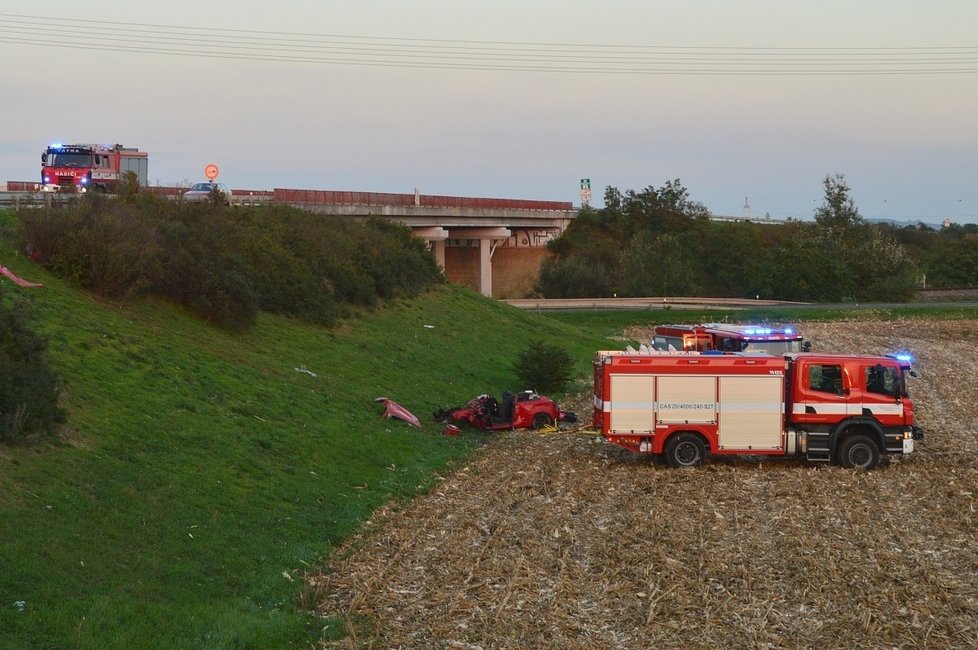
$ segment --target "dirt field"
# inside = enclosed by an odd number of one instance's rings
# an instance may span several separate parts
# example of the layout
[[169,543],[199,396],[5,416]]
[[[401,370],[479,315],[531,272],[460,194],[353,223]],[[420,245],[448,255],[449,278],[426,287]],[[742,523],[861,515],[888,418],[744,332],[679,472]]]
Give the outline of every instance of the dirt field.
[[919,376],[910,386],[926,436],[914,455],[867,473],[789,461],[713,461],[694,471],[678,471],[654,464],[585,435],[519,432],[498,435],[469,465],[447,477],[437,489],[400,510],[383,510],[321,573],[310,575],[319,614],[346,618],[354,632],[332,648],[978,648],[978,417],[978,322],[974,321],[804,324],[816,350],[879,353],[905,347],[917,354]]

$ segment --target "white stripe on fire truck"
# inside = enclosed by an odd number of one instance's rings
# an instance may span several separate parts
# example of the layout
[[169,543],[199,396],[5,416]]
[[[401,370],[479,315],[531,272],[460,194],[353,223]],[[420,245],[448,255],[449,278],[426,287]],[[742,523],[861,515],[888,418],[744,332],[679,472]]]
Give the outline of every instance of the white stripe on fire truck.
[[784,406],[783,402],[743,403],[745,402],[719,404],[706,402],[700,403],[685,403],[667,402],[663,403],[642,401],[602,401],[595,399],[595,405],[606,413],[613,410],[624,411],[696,410],[712,410],[723,413],[744,412],[766,412],[779,413],[783,412]]
[[603,409],[605,412],[609,412],[613,410],[624,411],[651,411],[654,407],[653,402],[636,401],[636,402],[615,401],[613,404],[610,400],[603,403]]
[[890,404],[870,403],[854,404],[822,402],[811,402],[807,403],[797,403],[793,405],[793,415],[805,415],[807,406],[813,407],[818,414],[844,415],[847,413],[847,407],[850,413],[864,409],[869,409],[874,415],[890,415],[903,416],[903,404]]

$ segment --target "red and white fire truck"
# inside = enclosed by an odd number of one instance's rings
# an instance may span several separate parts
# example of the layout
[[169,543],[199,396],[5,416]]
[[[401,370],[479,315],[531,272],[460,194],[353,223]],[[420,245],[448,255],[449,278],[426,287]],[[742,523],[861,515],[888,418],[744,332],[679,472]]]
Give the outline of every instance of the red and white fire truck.
[[794,456],[812,461],[831,462],[850,468],[872,469],[884,454],[910,454],[924,432],[914,424],[913,404],[907,391],[906,378],[912,374],[908,357],[797,353],[782,356],[742,353],[720,354],[598,351],[594,363],[594,425],[608,441],[639,453],[663,455],[672,467],[698,466],[709,455]]
[[723,323],[706,323],[697,325],[685,324],[660,325],[655,327],[651,346],[657,350],[678,351],[701,351],[718,350],[726,352],[764,352],[775,355],[796,352],[809,351],[810,345],[794,327],[777,327],[766,325],[739,325]]
[[108,192],[115,191],[117,185],[124,174],[130,171],[135,173],[140,185],[144,188],[148,183],[148,153],[117,145],[76,144],[72,145],[54,144],[47,147],[41,156],[41,172],[42,190],[51,192],[64,191],[85,192],[90,190]]

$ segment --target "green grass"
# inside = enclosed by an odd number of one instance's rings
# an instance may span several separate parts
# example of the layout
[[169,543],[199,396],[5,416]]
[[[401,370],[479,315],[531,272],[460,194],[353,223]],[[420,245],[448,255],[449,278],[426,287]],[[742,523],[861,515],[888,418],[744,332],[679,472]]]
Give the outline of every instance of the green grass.
[[[302,570],[321,561],[383,502],[408,499],[433,487],[439,474],[469,455],[485,434],[445,437],[430,415],[435,408],[461,403],[479,393],[514,388],[513,361],[530,340],[541,338],[564,346],[575,358],[580,376],[587,376],[593,351],[608,344],[574,325],[512,308],[456,287],[439,288],[416,299],[401,301],[330,331],[263,314],[253,332],[231,336],[170,306],[151,301],[117,305],[77,292],[0,243],[0,262],[46,287],[23,291],[5,282],[4,302],[25,297],[32,303],[35,326],[49,338],[49,359],[62,378],[69,423],[64,438],[32,447],[0,447],[0,648],[259,648],[308,647],[319,638],[338,634],[338,624],[301,612]],[[423,429],[381,418],[375,396],[390,396],[422,418]]]

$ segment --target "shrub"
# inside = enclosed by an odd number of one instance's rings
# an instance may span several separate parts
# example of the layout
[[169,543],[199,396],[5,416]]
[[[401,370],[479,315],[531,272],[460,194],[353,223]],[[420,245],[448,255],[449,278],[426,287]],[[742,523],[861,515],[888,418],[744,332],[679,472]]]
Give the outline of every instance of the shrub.
[[161,277],[155,291],[185,306],[208,321],[226,329],[244,330],[256,323],[258,306],[256,295],[249,281],[245,263],[233,252],[225,233],[225,223],[192,211],[181,218],[165,224],[164,233],[166,255],[163,261]]
[[584,255],[571,254],[565,258],[549,258],[544,261],[534,290],[541,295],[551,298],[572,298],[609,296],[614,293],[615,271],[607,265],[594,259],[590,259]]
[[304,319],[309,322],[329,326],[348,313],[351,307],[374,307],[382,300],[415,295],[444,279],[434,257],[422,241],[413,237],[409,228],[377,219],[358,219],[317,215],[286,206],[225,209],[223,205],[172,202],[141,191],[130,180],[126,190],[115,199],[93,195],[43,209],[19,210],[24,246],[32,258],[74,284],[112,299],[145,293],[168,297],[221,327],[244,330],[256,321],[258,309]]
[[523,387],[536,390],[542,393],[562,393],[572,378],[573,360],[570,354],[564,348],[538,341],[536,341],[520,353],[513,367]]
[[46,210],[25,210],[21,216],[23,244],[33,259],[44,264],[60,276],[83,288],[112,299],[121,299],[141,292],[155,285],[161,253],[155,222],[142,216],[138,210],[126,204],[114,204],[104,197],[93,195],[66,207],[58,205]]
[[47,364],[44,354],[47,346],[45,340],[29,328],[26,310],[22,302],[12,307],[0,305],[0,374],[3,378],[0,388],[0,442],[25,442],[45,434],[54,433],[56,426],[65,421],[65,414],[58,404],[57,376]]

